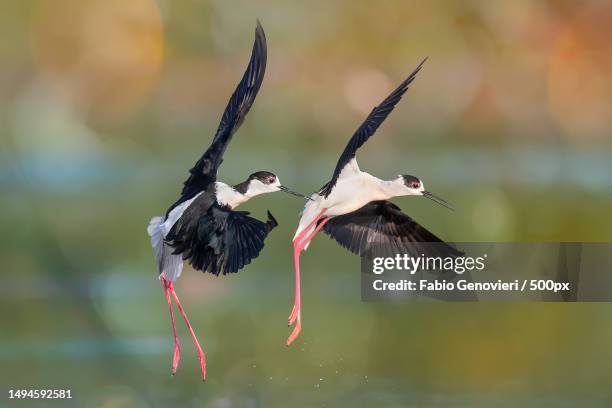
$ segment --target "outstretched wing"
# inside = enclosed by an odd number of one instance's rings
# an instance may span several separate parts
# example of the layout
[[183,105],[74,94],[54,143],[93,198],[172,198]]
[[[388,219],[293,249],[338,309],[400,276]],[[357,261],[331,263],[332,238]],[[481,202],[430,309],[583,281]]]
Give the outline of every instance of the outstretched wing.
[[249,216],[247,212],[238,212],[214,205],[200,217],[191,222],[182,223],[178,222],[165,239],[174,249],[174,254],[181,254],[183,259],[188,261],[195,269],[212,273],[216,275],[236,272],[256,258],[264,247],[264,242],[270,230],[277,226],[277,222],[268,211],[268,219],[265,223]]
[[354,158],[357,151],[374,133],[392,111],[415,78],[420,69],[427,59],[426,57],[405,80],[379,105],[375,107],[349,141],[338,161],[331,180],[322,188],[319,194],[326,197],[330,194],[345,166]]
[[372,257],[392,257],[398,254],[408,254],[412,256],[419,256],[423,254],[430,256],[452,257],[461,256],[463,253],[440,239],[402,212],[400,208],[388,201],[374,201],[353,212],[339,216],[334,217],[324,225],[323,231],[348,250],[361,256]]
[[192,196],[205,189],[208,184],[216,180],[217,171],[222,161],[223,154],[233,135],[241,125],[250,109],[262,84],[265,72],[267,59],[267,48],[265,34],[258,20],[255,32],[255,39],[249,64],[240,82],[231,97],[226,107],[219,126],[211,145],[190,171],[190,175],[184,184],[182,195],[188,197]]

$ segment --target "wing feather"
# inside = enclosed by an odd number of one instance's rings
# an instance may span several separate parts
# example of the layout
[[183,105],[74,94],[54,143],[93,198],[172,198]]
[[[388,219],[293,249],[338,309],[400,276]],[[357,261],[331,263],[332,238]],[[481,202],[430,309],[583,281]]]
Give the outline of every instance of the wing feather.
[[[388,257],[400,253],[407,253],[417,257],[423,253],[434,256],[459,256],[464,254],[452,246],[444,242],[401,211],[401,209],[388,201],[374,201],[353,212],[332,218],[323,229],[325,233],[335,240],[342,246],[352,252],[361,256],[374,257]],[[431,246],[427,243],[437,243]]]
[[426,57],[401,84],[379,105],[375,107],[351,138],[340,157],[335,168],[331,181],[321,188],[319,194],[326,197],[330,194],[340,175],[343,170],[355,156],[357,151],[375,132],[393,110],[395,106],[401,99],[403,95],[413,81],[427,59]]
[[185,181],[182,193],[183,196],[192,196],[203,190],[210,183],[216,181],[217,171],[221,164],[223,155],[233,135],[239,128],[253,104],[263,81],[267,62],[267,45],[264,31],[258,20],[255,32],[255,39],[249,63],[241,80],[228,102],[211,145],[190,171],[190,177]]
[[212,273],[217,275],[237,272],[257,258],[264,246],[265,239],[271,229],[268,223],[263,222],[249,216],[247,212],[234,211],[214,204],[198,217],[183,221],[179,219],[166,238],[166,242],[174,248],[174,254],[181,254],[184,260],[188,261],[194,269]]

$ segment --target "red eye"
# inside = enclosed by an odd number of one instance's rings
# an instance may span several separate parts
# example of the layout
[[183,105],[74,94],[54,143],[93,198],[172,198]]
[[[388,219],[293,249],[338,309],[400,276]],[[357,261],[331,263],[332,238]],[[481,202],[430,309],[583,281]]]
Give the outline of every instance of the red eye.
[[411,184],[411,188],[416,189],[420,187],[420,183],[416,182],[414,182]]

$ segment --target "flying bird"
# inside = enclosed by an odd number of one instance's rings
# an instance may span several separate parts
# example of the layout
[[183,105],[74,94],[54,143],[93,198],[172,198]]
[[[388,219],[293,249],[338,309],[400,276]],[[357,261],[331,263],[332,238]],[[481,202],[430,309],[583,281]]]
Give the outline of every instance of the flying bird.
[[[458,256],[463,253],[443,242],[436,236],[420,225],[388,200],[394,197],[405,196],[424,196],[444,206],[452,209],[449,203],[427,191],[419,178],[409,175],[398,175],[394,180],[382,180],[360,169],[355,158],[357,150],[372,136],[398,103],[426,61],[426,58],[416,68],[382,103],[374,108],[349,141],[338,161],[330,181],[317,192],[311,195],[310,200],[306,202],[293,241],[295,272],[295,302],[289,318],[289,325],[295,325],[286,343],[288,347],[297,337],[301,330],[300,268],[299,259],[301,251],[305,250],[316,234],[321,230],[350,251],[361,256],[373,257],[392,256],[398,253],[406,253],[418,255],[425,252],[433,256]],[[438,243],[440,244],[427,246],[419,243]]]
[[277,223],[269,210],[266,223],[251,217],[248,212],[235,210],[239,205],[260,194],[282,191],[301,196],[282,185],[276,175],[267,171],[259,171],[252,174],[243,182],[233,186],[217,180],[217,171],[222,162],[223,155],[233,135],[243,122],[255,99],[263,80],[267,62],[267,46],[263,27],[257,22],[254,45],[249,63],[243,76],[226,107],[217,131],[210,146],[190,170],[190,175],[184,183],[180,197],[166,212],[165,216],[152,217],[147,229],[155,254],[159,276],[163,286],[170,314],[174,339],[174,353],[171,373],[175,375],[180,359],[180,344],[176,329],[172,300],[176,303],[190,333],[197,350],[202,378],[206,378],[206,363],[205,356],[174,288],[174,284],[181,274],[184,262],[188,262],[194,269],[218,275],[238,272],[258,256],[264,246],[264,240]]

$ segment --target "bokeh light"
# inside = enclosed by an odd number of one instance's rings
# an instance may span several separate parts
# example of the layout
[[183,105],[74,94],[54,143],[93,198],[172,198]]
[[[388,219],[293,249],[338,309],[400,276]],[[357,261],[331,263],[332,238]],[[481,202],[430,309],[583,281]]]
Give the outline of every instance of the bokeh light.
[[113,121],[140,108],[157,83],[161,67],[163,54],[163,26],[158,8],[154,0],[138,0],[126,2],[118,0],[90,0],[84,1],[68,0],[59,7],[52,1],[47,1],[40,5],[32,25],[32,49],[36,67],[42,71],[41,76],[52,83],[57,91],[71,99],[86,117],[98,117]]
[[570,242],[610,241],[612,234],[612,48],[612,7],[603,1],[421,2],[356,0],[295,2],[129,0],[31,0],[2,4],[0,50],[0,211],[3,283],[0,363],[3,384],[75,389],[75,406],[212,406],[610,406],[612,311],[606,304],[369,304],[360,301],[359,260],[325,237],[318,237],[302,258],[304,331],[296,347],[284,348],[293,283],[291,239],[303,201],[274,194],[247,203],[243,209],[262,219],[269,208],[279,222],[260,257],[239,274],[216,278],[186,268],[177,289],[208,354],[209,380],[202,385],[188,334],[181,325],[184,354],[177,376],[170,378],[172,339],[167,310],[146,232],[148,219],[164,212],[177,197],[188,170],[210,142],[226,104],[247,63],[257,17],[267,32],[269,55],[266,77],[256,102],[227,151],[219,178],[235,185],[255,170],[273,170],[289,187],[307,194],[326,183],[346,142],[375,105],[426,57],[430,57],[402,101],[359,155],[360,167],[384,178],[414,173],[429,189],[455,204],[454,214],[415,197],[395,200],[408,214],[440,236],[451,241]]

